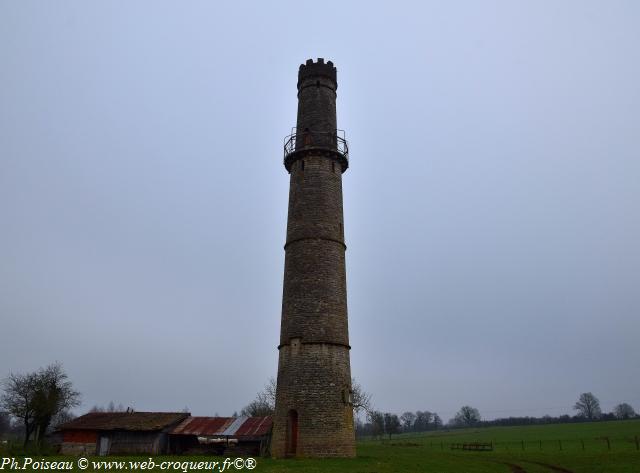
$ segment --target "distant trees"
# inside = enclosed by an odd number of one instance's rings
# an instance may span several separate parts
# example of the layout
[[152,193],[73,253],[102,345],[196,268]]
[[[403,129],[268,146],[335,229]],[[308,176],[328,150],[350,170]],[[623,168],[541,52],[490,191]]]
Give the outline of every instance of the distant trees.
[[438,414],[427,411],[420,411],[412,412],[406,411],[399,418],[403,432],[421,432],[431,430],[436,430],[442,426],[442,421]]
[[478,409],[474,408],[470,406],[466,405],[461,408],[455,416],[453,420],[455,424],[462,426],[471,427],[477,425],[481,421],[481,417]]
[[[114,402],[110,401],[106,407],[95,405],[90,409],[90,412],[105,412],[109,413],[122,412],[126,412],[127,410],[121,402],[116,406]],[[188,412],[188,408],[187,410],[186,412]]]
[[434,429],[436,430],[442,427],[443,423],[440,417],[437,413],[434,413],[432,417],[432,424]]
[[0,407],[23,424],[24,428],[24,445],[26,446],[33,434],[37,443],[41,443],[47,430],[54,420],[65,411],[80,404],[80,393],[74,390],[72,384],[60,363],[54,363],[35,372],[24,374],[10,374],[2,383],[4,392],[0,398]]
[[416,416],[414,413],[410,412],[404,412],[400,417],[400,422],[401,420],[403,430],[408,432],[412,430],[415,422]]
[[620,403],[614,407],[613,413],[617,419],[629,419],[635,417],[636,413],[634,409],[630,404],[626,403]]
[[574,404],[574,410],[578,411],[579,415],[589,420],[593,420],[599,418],[602,414],[599,401],[597,397],[590,392],[580,394],[578,401]]
[[429,425],[431,421],[432,417],[432,413],[428,411],[416,411],[416,417],[414,422],[414,426],[413,430],[419,432],[429,430]]
[[[579,423],[597,420],[602,421],[608,420],[640,418],[638,414],[630,404],[624,402],[615,406],[612,412],[606,414],[601,411],[598,399],[591,393],[582,393],[575,405],[578,414],[573,416],[566,414],[555,416],[545,415],[541,417],[529,417],[531,416],[500,418],[489,420],[482,420],[479,410],[467,405],[462,407],[448,423],[446,427],[454,429],[458,428],[477,427],[534,425],[569,423]],[[356,421],[356,430],[358,435],[369,435],[382,438],[385,434],[390,436],[399,432],[420,432],[439,429],[443,427],[443,422],[438,414],[430,411],[405,411],[399,417],[393,414],[370,410],[366,423]]]
[[373,410],[368,412],[368,418],[370,426],[371,435],[375,437],[381,437],[385,432],[384,416],[382,412]]
[[366,424],[357,420],[355,424],[357,435],[371,435],[375,437],[380,437],[385,434],[391,435],[403,432],[422,432],[430,430],[435,430],[442,427],[442,422],[438,414],[427,411],[405,412],[401,416],[391,413],[385,413],[371,409],[368,413]]
[[388,435],[390,439],[392,435],[400,433],[400,421],[397,415],[389,413],[384,413],[384,432]]

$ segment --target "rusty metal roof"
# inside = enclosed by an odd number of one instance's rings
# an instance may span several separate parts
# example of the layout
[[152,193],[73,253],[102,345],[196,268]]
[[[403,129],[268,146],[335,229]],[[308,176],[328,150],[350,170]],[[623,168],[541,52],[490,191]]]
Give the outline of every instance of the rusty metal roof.
[[268,434],[272,425],[272,418],[268,416],[266,417],[248,417],[244,416],[239,418],[221,417],[190,417],[186,419],[171,431],[170,434],[181,435],[214,436],[244,437],[251,436],[262,436]]
[[249,417],[238,429],[236,433],[237,436],[257,436],[264,435],[270,431],[272,424],[272,418],[268,416],[266,417]]
[[219,417],[189,417],[171,431],[172,434],[193,435],[202,435],[215,434],[224,431],[228,425],[232,423],[233,418]]
[[58,430],[120,430],[143,431],[153,431],[162,430],[184,420],[189,417],[189,413],[153,412],[119,412],[115,413],[91,412],[73,420],[60,426]]

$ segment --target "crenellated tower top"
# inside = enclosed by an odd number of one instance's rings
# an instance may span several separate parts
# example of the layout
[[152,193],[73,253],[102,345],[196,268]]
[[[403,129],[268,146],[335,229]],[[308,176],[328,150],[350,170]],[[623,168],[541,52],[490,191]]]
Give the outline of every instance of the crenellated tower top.
[[321,85],[325,85],[337,90],[337,71],[331,60],[325,63],[324,58],[318,58],[316,63],[312,59],[308,59],[305,64],[300,64],[298,75],[298,90],[307,86],[318,85],[317,81],[321,81]]

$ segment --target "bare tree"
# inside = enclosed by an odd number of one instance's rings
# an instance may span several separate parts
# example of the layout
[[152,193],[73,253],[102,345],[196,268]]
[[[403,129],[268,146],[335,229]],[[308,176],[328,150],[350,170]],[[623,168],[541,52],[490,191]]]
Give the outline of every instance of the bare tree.
[[51,422],[51,426],[52,426],[54,430],[62,425],[71,421],[77,417],[70,411],[65,409],[57,413],[53,418]]
[[637,415],[634,409],[630,404],[626,403],[620,403],[614,407],[614,415],[619,419],[628,419],[633,418]]
[[54,363],[38,371],[37,375],[38,379],[37,388],[34,399],[35,405],[34,414],[34,418],[36,426],[36,441],[41,444],[45,434],[54,418],[61,412],[67,410],[80,404],[80,393],[73,389],[72,384],[69,380],[60,363]]
[[357,418],[358,414],[362,411],[368,413],[371,409],[371,395],[364,390],[361,385],[357,382],[355,378],[352,378],[351,393],[351,400],[353,411],[354,418]]
[[0,407],[23,424],[24,430],[24,446],[26,446],[35,428],[35,421],[34,417],[35,409],[35,403],[34,399],[37,385],[37,373],[19,374],[12,373],[2,381],[4,391],[0,399]]
[[263,390],[263,394],[265,399],[267,403],[275,408],[276,397],[277,387],[276,379],[272,376],[268,381]]
[[276,385],[276,380],[272,377],[261,391],[257,393],[256,398],[241,410],[240,415],[245,416],[260,417],[273,415],[275,411]]
[[481,419],[478,409],[474,408],[470,406],[463,406],[456,415],[454,419],[456,424],[470,427],[476,425]]
[[0,406],[10,414],[21,421],[24,427],[24,445],[26,446],[32,434],[35,434],[36,441],[40,444],[52,421],[58,414],[79,404],[80,394],[72,388],[72,384],[69,380],[60,363],[54,363],[33,373],[23,374],[10,374],[3,382],[4,392],[0,400]]
[[578,411],[580,416],[584,417],[589,420],[597,419],[601,415],[601,411],[599,401],[596,396],[589,392],[580,394],[579,399],[574,406],[574,409]]
[[[117,405],[112,401],[110,401],[106,409],[106,412],[115,413],[113,412],[118,412],[118,413],[122,412],[126,412],[126,409],[122,403],[120,403]],[[188,407],[185,406],[183,412],[189,412]]]
[[254,400],[251,402],[240,411],[240,416],[261,417],[270,416],[274,414],[274,409],[267,405],[257,400]]

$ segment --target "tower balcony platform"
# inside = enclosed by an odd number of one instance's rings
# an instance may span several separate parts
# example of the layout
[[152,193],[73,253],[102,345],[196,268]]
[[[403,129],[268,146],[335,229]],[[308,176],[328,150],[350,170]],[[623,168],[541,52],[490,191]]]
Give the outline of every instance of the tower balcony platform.
[[298,159],[305,155],[312,153],[325,153],[331,155],[341,164],[342,172],[346,171],[349,162],[348,155],[349,154],[348,143],[345,137],[344,130],[336,130],[333,132],[318,132],[312,131],[296,132],[294,127],[291,134],[284,138],[284,167],[290,172],[292,164]]

